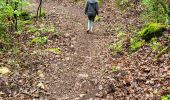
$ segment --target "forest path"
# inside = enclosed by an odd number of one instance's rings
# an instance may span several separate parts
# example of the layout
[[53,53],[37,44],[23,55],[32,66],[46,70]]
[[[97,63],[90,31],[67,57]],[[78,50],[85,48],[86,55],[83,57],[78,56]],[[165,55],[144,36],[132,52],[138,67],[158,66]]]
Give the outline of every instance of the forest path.
[[[102,80],[103,76],[108,68],[111,67],[112,63],[112,59],[109,53],[108,47],[107,47],[109,43],[113,40],[113,37],[104,35],[104,30],[102,26],[103,22],[96,22],[95,25],[94,33],[92,34],[88,34],[84,31],[86,31],[86,23],[87,19],[85,15],[84,14],[84,9],[83,7],[73,6],[62,5],[57,3],[58,2],[48,2],[44,4],[45,8],[48,12],[51,23],[52,21],[57,26],[59,27],[58,31],[64,33],[64,39],[60,39],[62,40],[62,46],[60,46],[62,53],[60,58],[61,59],[56,62],[52,62],[49,66],[49,70],[47,74],[46,79],[48,90],[51,93],[50,98],[64,99],[70,100],[95,98],[97,93],[102,90],[104,86],[102,86]],[[55,47],[55,45],[51,46]]]

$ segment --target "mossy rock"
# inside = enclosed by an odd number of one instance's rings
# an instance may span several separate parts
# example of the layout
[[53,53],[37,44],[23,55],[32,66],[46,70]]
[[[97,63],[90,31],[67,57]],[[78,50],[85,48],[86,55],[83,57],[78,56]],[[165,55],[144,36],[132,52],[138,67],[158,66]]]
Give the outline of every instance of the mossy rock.
[[165,30],[166,32],[166,25],[163,25],[159,23],[150,23],[152,24],[148,24],[145,28],[141,29],[143,30],[139,32],[139,36],[146,41],[150,41],[153,37],[158,37],[162,36],[162,34]]

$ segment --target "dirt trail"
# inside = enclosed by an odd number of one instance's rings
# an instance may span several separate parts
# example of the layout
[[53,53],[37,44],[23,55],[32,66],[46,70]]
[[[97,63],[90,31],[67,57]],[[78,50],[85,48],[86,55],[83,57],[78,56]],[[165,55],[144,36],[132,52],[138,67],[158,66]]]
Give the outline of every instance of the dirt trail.
[[111,66],[112,60],[110,59],[112,59],[107,48],[108,44],[113,40],[113,36],[106,36],[103,34],[104,30],[102,27],[101,22],[99,22],[95,23],[95,33],[91,34],[87,34],[85,33],[86,27],[86,17],[83,12],[84,12],[84,8],[78,8],[78,6],[64,6],[55,2],[48,2],[50,3],[45,3],[45,9],[47,9],[49,14],[50,21],[51,21],[59,26],[59,31],[63,33],[64,33],[63,45],[61,46],[60,47],[62,51],[61,59],[56,63],[51,63],[49,66],[49,73],[47,73],[46,79],[48,90],[51,93],[50,98],[61,99],[66,99],[70,100],[95,98],[97,93],[103,89],[103,86],[101,86],[103,76],[107,68]]

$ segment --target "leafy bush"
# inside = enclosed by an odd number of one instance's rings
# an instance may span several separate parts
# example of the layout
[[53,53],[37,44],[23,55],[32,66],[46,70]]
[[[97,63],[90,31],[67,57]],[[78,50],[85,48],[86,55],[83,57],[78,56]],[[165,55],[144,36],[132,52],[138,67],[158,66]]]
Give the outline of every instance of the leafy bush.
[[156,22],[163,23],[167,25],[168,23],[168,18],[169,20],[168,15],[168,4],[166,0],[142,0],[141,3],[145,9],[142,13],[141,16],[141,20],[142,18],[143,22],[147,23],[150,22]]
[[19,14],[19,18],[23,20],[30,20],[32,16],[29,12],[25,11],[23,11]]

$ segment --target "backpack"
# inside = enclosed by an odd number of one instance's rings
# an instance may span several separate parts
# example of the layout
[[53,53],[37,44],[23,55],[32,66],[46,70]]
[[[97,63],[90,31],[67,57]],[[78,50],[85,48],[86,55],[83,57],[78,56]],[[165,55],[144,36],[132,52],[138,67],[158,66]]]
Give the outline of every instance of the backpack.
[[96,3],[88,3],[88,7],[87,14],[89,16],[96,16],[96,10],[95,6],[96,8]]

